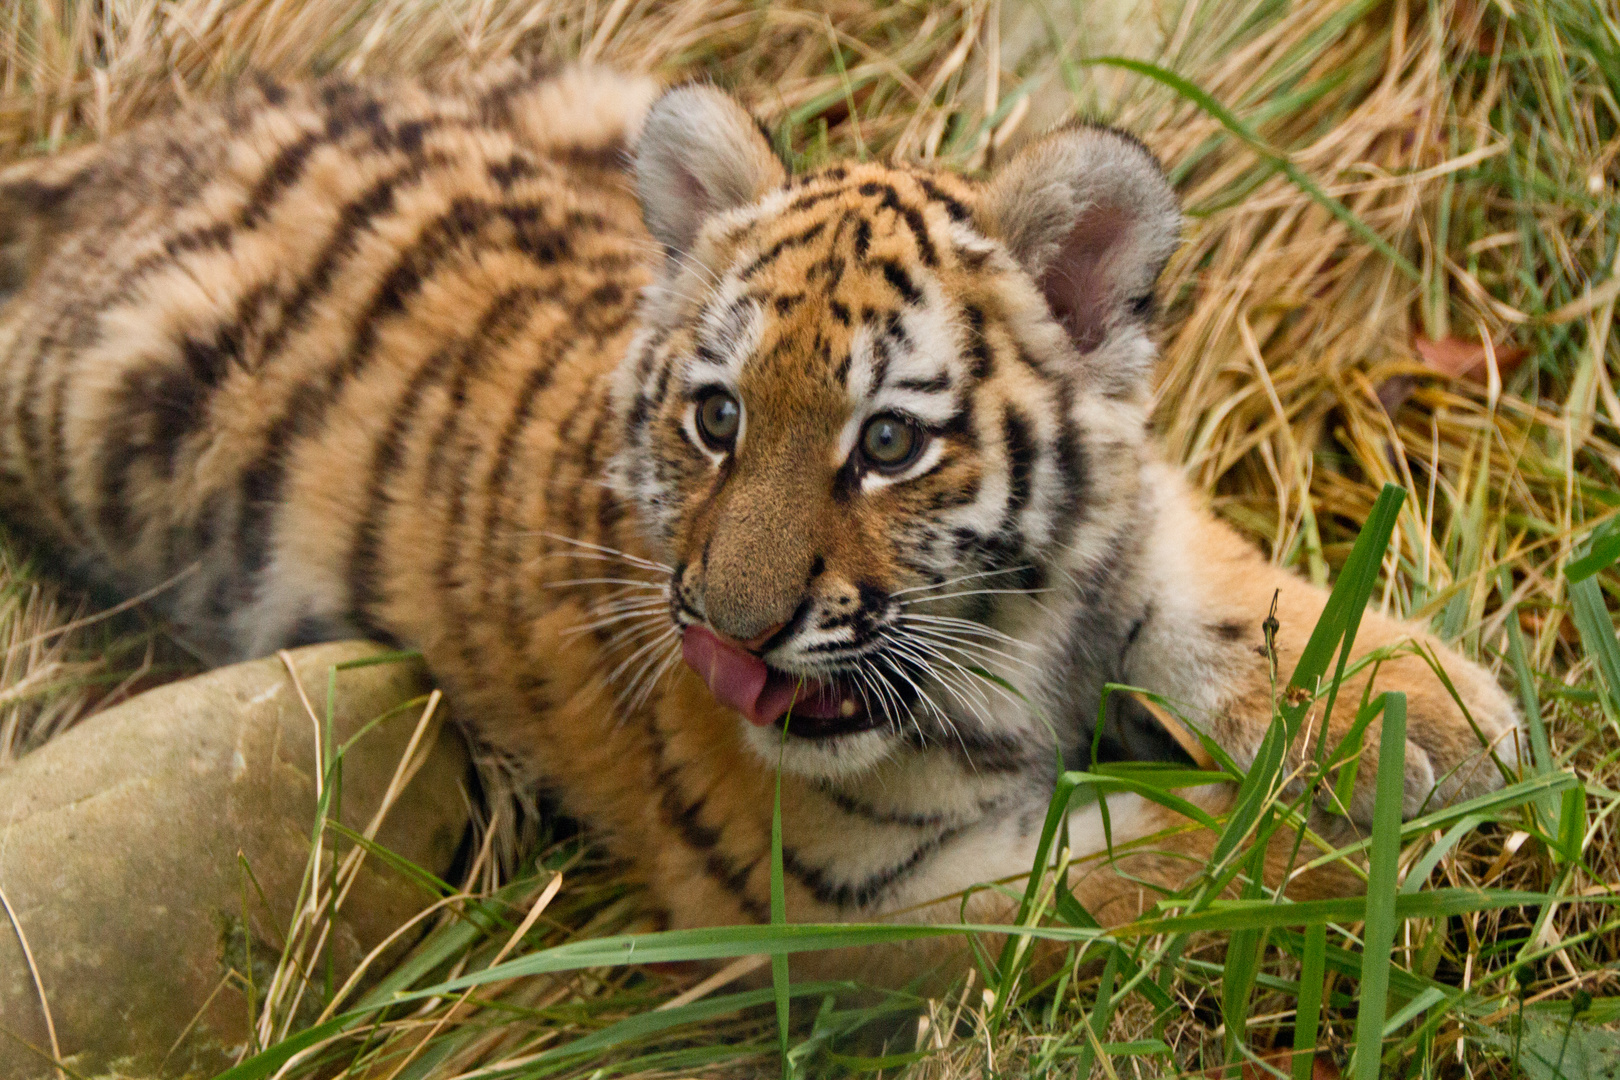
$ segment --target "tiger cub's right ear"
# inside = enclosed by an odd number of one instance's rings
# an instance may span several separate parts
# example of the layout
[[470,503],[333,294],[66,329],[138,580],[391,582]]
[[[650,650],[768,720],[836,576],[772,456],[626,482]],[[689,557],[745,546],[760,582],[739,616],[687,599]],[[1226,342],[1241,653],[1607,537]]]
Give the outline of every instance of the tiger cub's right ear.
[[637,144],[635,169],[638,194],[647,228],[671,256],[688,252],[704,223],[710,216],[750,203],[787,180],[787,172],[773,152],[762,128],[736,100],[712,87],[694,84],[676,88],[659,97],[649,112]]
[[1079,124],[1059,129],[1023,149],[991,178],[979,210],[981,228],[1004,243],[1011,255],[1038,284],[1053,314],[1082,354],[1092,352],[1127,324],[1145,322],[1152,310],[1154,283],[1179,242],[1181,217],[1175,195],[1156,159],[1142,144],[1127,134],[1103,127]]

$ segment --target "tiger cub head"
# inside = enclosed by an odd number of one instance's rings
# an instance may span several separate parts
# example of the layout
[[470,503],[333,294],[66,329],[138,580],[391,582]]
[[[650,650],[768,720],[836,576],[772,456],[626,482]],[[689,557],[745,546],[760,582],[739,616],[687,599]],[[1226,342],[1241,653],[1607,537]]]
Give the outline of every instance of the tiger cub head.
[[846,162],[791,178],[755,121],[733,98],[706,86],[671,90],[650,111],[637,146],[636,177],[646,225],[666,255],[662,275],[643,300],[641,332],[618,371],[614,399],[622,440],[610,474],[671,570],[670,607],[689,663],[746,721],[755,747],[800,774],[834,776],[931,745],[1016,735],[1036,723],[997,680],[1031,690],[1035,646],[1087,570],[1130,527],[1146,433],[1154,281],[1179,240],[1178,204],[1154,157],[1131,137],[1101,127],[1068,126],[1027,147],[982,184],[920,166]]

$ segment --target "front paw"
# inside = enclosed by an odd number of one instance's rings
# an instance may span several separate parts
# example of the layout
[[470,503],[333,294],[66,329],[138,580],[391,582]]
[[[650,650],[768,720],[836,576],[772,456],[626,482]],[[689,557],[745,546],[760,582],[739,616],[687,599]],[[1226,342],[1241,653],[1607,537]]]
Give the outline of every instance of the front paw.
[[[1518,715],[1509,697],[1483,668],[1450,653],[1438,657],[1458,696],[1454,698],[1424,661],[1411,655],[1385,665],[1374,685],[1374,692],[1403,692],[1408,700],[1402,818],[1406,821],[1450,804],[1482,795],[1502,787],[1506,773],[1517,776],[1522,735]],[[1356,777],[1346,806],[1341,773],[1337,796],[1326,798],[1329,806],[1364,828],[1371,825],[1378,780],[1381,724],[1376,720],[1367,732],[1356,760]],[[1347,697],[1341,691],[1339,709]]]

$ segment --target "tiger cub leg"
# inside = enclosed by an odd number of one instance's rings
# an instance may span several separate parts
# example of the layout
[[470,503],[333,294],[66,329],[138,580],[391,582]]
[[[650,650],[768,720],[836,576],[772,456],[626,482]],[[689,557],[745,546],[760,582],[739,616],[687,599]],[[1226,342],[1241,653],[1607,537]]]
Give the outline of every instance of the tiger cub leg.
[[[1184,624],[1217,639],[1219,666],[1199,668],[1200,685],[1175,685],[1174,660],[1162,661],[1171,693],[1204,704],[1188,716],[1243,767],[1251,765],[1274,716],[1276,693],[1298,693],[1285,688],[1326,605],[1327,592],[1264,560],[1259,552],[1186,496],[1167,509],[1174,534],[1184,537],[1171,586],[1194,599]],[[1407,698],[1404,819],[1496,789],[1517,770],[1522,734],[1514,704],[1489,671],[1438,640],[1421,626],[1384,616],[1369,606],[1357,628],[1350,667],[1365,657],[1374,661],[1348,674],[1340,687],[1325,731],[1327,753],[1340,746],[1353,724],[1364,695],[1401,691]],[[1344,806],[1334,804],[1331,782],[1317,785],[1317,808],[1340,841],[1371,826],[1382,722],[1378,719],[1364,733],[1353,792]],[[1311,704],[1285,761],[1296,791],[1306,782],[1324,734],[1325,697]],[[1265,622],[1275,603],[1275,666],[1266,646]]]

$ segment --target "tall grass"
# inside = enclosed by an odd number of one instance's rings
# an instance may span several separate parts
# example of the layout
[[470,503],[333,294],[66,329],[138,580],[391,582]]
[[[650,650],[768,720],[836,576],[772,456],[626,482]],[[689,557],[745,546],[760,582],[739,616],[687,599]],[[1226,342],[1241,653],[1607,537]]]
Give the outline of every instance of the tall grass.
[[[440,919],[402,966],[375,985],[321,1003],[327,1014],[309,1031],[245,1049],[236,1077],[866,1074],[890,1076],[1235,1075],[1577,1076],[1620,1053],[1617,922],[1620,666],[1612,613],[1620,596],[1620,412],[1615,257],[1620,227],[1620,13],[1611,2],[1169,0],[1147,3],[664,0],[374,0],[178,0],[165,4],[13,0],[0,24],[0,159],[110,135],[176,100],[211,92],[249,65],[281,74],[410,72],[449,78],[513,53],[596,59],[667,74],[710,73],[754,100],[801,167],[842,155],[904,154],[973,169],[991,167],[1049,120],[1077,107],[1137,130],[1170,166],[1191,218],[1187,242],[1167,272],[1157,419],[1167,453],[1213,494],[1217,510],[1286,564],[1338,590],[1291,705],[1278,711],[1269,747],[1329,707],[1398,724],[1399,700],[1335,701],[1334,650],[1352,635],[1362,599],[1426,622],[1513,685],[1528,719],[1529,765],[1500,794],[1401,824],[1385,800],[1361,854],[1378,887],[1361,897],[1294,905],[1265,891],[1253,869],[1269,838],[1293,833],[1302,865],[1332,857],[1308,835],[1275,752],[1243,776],[1207,872],[1131,927],[1100,930],[1063,887],[1062,809],[1073,792],[1131,790],[1166,800],[1185,778],[1141,768],[1069,772],[1058,787],[1037,873],[998,886],[1022,898],[1018,932],[946,998],[850,997],[839,986],[790,984],[790,1036],[783,1054],[772,989],[737,989],[756,956],[919,931],[902,928],[764,927],[648,935],[633,892],[578,839],[558,840],[503,879],[486,844],[463,883],[423,882]],[[54,704],[11,720],[3,745],[24,748],[88,711],[94,697],[31,645],[0,676],[0,695],[45,693]],[[37,578],[8,555],[5,595],[31,596]],[[68,610],[36,608],[24,641],[63,624]],[[717,979],[682,966],[698,956],[736,958]],[[1347,746],[1310,782],[1358,766]],[[1070,961],[1037,964],[1036,937]]]

